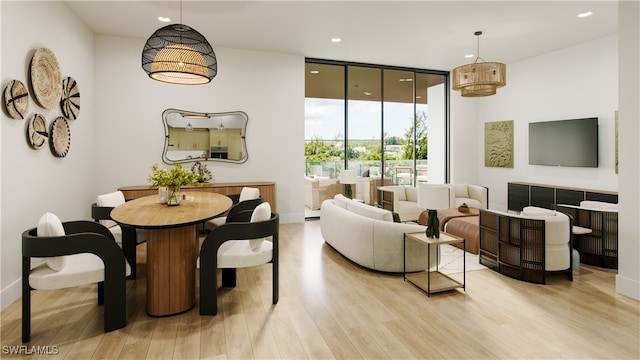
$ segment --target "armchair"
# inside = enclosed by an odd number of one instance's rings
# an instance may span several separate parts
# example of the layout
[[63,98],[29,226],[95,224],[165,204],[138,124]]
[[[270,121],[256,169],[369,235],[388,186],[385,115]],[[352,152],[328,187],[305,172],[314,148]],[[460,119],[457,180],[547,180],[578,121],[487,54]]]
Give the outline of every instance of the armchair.
[[414,221],[418,219],[420,214],[424,209],[417,207],[418,192],[416,187],[397,185],[392,185],[390,186],[382,186],[378,187],[378,206],[391,211],[397,213],[402,222],[410,221]]
[[218,227],[226,223],[229,218],[240,211],[248,210],[252,210],[264,201],[257,188],[243,187],[239,195],[232,195],[228,196],[232,199],[234,206],[228,211],[227,216],[223,216],[212,219],[205,222],[205,230],[209,232]]
[[608,268],[618,269],[618,205],[616,204],[594,201],[581,201],[580,206],[566,205],[560,204],[556,206],[557,210],[570,216],[573,220],[573,225],[584,228],[588,231],[579,234],[574,231],[574,242],[573,247],[580,253],[580,262],[591,265]]
[[226,223],[218,227],[208,234],[203,243],[200,252],[200,315],[217,315],[217,298],[218,290],[216,270],[222,268],[222,287],[236,287],[236,268],[256,266],[272,262],[272,303],[277,304],[279,297],[279,272],[278,255],[279,215],[271,211],[270,204],[266,202],[259,205],[252,211],[243,211],[237,214]]
[[[46,290],[64,288],[96,283],[98,284],[98,305],[104,304],[104,331],[108,332],[126,326],[126,275],[130,273],[130,268],[121,250],[115,242],[113,235],[103,225],[90,221],[75,221],[62,223],[54,214],[46,213],[40,218],[37,228],[31,228],[22,233],[22,342],[29,342],[31,332],[31,289]],[[44,258],[44,262],[31,269],[31,260],[34,256]]]
[[566,271],[570,282],[573,278],[573,271],[571,257],[571,221],[568,215],[552,210],[534,207],[525,207],[520,215],[480,209],[480,263],[504,275],[520,280],[536,283],[545,283],[545,276],[547,271]]
[[456,208],[465,203],[470,207],[481,209],[488,209],[488,188],[479,185],[467,184],[448,184],[451,189],[451,203],[450,208]]
[[111,193],[99,195],[96,203],[92,204],[91,209],[92,218],[97,222],[106,227],[113,235],[117,244],[121,246],[127,260],[131,267],[131,274],[128,278],[135,279],[136,275],[136,246],[147,240],[147,231],[144,229],[138,229],[126,226],[121,226],[111,219],[111,211],[116,207],[126,202],[122,191],[116,191]]

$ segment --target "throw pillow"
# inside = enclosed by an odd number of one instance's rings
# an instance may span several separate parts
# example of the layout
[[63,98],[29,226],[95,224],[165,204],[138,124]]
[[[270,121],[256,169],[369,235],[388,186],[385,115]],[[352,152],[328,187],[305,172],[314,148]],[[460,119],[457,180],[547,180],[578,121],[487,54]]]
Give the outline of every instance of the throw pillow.
[[[42,237],[55,237],[64,236],[65,234],[64,228],[59,218],[54,214],[47,212],[39,219],[37,227],[37,236]],[[54,257],[43,258],[46,264],[54,271],[59,271],[63,269],[66,263],[66,258],[63,256],[58,256]]]
[[[271,210],[269,202],[264,202],[257,206],[254,210],[251,217],[250,221],[251,223],[269,220],[271,217]],[[253,239],[248,241],[252,250],[257,250],[261,247],[262,243],[266,238],[262,238],[258,239]]]
[[392,212],[393,220],[396,223],[400,223],[401,221],[398,213],[394,212]]

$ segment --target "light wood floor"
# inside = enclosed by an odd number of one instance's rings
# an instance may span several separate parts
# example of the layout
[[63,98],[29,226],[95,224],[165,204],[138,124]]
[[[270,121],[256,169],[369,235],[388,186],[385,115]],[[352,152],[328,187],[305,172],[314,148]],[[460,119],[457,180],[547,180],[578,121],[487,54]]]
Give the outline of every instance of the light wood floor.
[[[117,331],[103,334],[103,310],[95,304],[95,285],[63,290],[33,292],[31,346],[57,347],[59,355],[22,355],[30,359],[195,359],[200,358],[239,359],[307,359],[385,359],[441,358],[452,359],[636,359],[640,358],[640,303],[615,293],[615,271],[582,265],[573,282],[560,275],[551,275],[547,285],[535,285],[513,280],[489,270],[468,271],[466,293],[459,289],[429,297],[407,282],[403,282],[401,274],[388,274],[369,271],[350,262],[323,242],[317,220],[304,223],[281,225],[280,302],[271,306],[271,265],[238,271],[238,288],[223,290],[219,301],[221,312],[215,317],[199,316],[198,304],[186,314],[164,318],[151,318],[145,314],[145,263],[140,264],[138,280],[128,280],[127,327]],[[18,358],[7,354],[9,346],[21,346],[21,307],[19,300],[1,313],[1,358]],[[144,262],[144,244],[139,249],[139,262]]]

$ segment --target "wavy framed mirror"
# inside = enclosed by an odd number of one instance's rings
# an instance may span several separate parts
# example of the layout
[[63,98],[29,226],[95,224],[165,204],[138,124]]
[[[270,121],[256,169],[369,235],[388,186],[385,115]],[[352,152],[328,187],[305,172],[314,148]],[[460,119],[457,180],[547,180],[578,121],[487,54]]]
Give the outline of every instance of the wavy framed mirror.
[[199,161],[218,161],[236,163],[245,163],[248,158],[246,143],[246,128],[248,120],[246,113],[239,111],[219,113],[205,113],[174,109],[166,109],[162,115],[165,131],[165,140],[162,158],[165,163],[172,164]]

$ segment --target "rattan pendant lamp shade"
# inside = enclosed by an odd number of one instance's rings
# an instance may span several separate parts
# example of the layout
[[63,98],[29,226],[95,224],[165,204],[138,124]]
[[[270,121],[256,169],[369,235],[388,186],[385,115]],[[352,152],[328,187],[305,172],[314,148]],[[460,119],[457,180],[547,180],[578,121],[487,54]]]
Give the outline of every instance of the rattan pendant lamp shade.
[[485,62],[479,55],[479,37],[483,31],[478,31],[474,33],[478,37],[477,44],[477,57],[474,63],[461,66],[453,69],[452,75],[453,89],[461,92],[462,97],[477,97],[488,96],[496,94],[496,88],[506,86],[506,64],[497,62]]
[[[171,24],[156,30],[146,42],[142,54],[142,69],[153,79],[167,83],[195,85],[208,83],[217,75],[217,60],[213,49],[205,37],[193,28],[183,24]],[[182,22],[182,13],[180,17]]]

